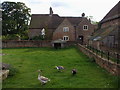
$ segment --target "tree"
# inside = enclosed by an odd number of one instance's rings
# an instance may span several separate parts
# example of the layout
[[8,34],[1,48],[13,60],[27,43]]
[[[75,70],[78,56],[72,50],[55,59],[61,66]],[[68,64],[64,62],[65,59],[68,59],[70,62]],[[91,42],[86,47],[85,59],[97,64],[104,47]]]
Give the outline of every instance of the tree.
[[2,25],[2,35],[9,35],[7,34],[11,35],[16,34],[20,36],[21,37],[25,35],[26,30],[28,30],[28,26],[30,19],[30,8],[27,7],[24,3],[20,2],[11,2],[5,1],[7,2],[3,2],[2,5],[2,16],[3,20]]
[[99,24],[98,23],[98,22],[93,20],[93,16],[87,16],[88,19],[92,21],[90,22],[95,25]]

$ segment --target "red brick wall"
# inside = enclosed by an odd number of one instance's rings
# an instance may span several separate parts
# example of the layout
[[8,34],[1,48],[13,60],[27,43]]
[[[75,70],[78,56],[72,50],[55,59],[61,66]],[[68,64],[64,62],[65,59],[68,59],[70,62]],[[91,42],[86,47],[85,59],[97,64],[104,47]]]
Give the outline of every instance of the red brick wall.
[[88,49],[83,46],[79,44],[78,43],[78,48],[85,54],[91,58],[94,58],[96,63],[100,66],[105,69],[109,72],[114,75],[120,75],[120,64],[117,64],[109,60],[109,61],[103,58],[102,58],[98,55],[97,55]]
[[[74,28],[71,24],[66,18],[53,33],[53,40],[62,39],[63,39],[63,36],[69,36],[69,41],[75,41],[75,32]],[[63,27],[69,27],[69,32],[63,32]]]
[[[9,48],[22,47],[52,47],[52,43],[51,42],[53,41],[46,41],[32,40],[5,40],[3,41],[2,42],[2,48]],[[76,44],[77,43],[73,41],[69,41],[64,45],[67,46],[71,46]]]
[[120,17],[119,19],[115,19],[104,23],[101,25],[101,28],[104,28],[110,25],[113,25],[111,26],[116,25],[120,25],[119,20],[120,22]]
[[31,41],[27,40],[19,40],[21,41],[13,40],[5,40],[7,41],[2,41],[2,48],[9,48],[22,47],[51,47],[51,41],[39,41],[29,40]]
[[[92,25],[90,21],[86,18],[83,18],[81,22],[79,24],[77,28],[77,39],[79,35],[80,37],[80,35],[83,36],[84,36],[84,44],[88,44],[88,40],[93,32],[94,32],[95,26],[96,25]],[[84,25],[88,25],[88,30],[83,30],[83,27]]]

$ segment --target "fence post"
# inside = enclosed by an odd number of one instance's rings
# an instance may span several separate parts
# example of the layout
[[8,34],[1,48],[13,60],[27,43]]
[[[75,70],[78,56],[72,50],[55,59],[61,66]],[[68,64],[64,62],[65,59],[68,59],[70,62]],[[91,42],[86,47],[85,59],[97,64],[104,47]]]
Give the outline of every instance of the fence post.
[[91,51],[91,46],[89,46],[89,47]]
[[119,54],[117,52],[117,64],[119,64]]
[[97,49],[95,47],[95,52],[97,56]]
[[109,61],[109,50],[107,54],[107,58]]
[[94,53],[94,47],[92,47],[93,51]]
[[101,59],[103,56],[103,51],[101,49],[100,53],[101,51]]

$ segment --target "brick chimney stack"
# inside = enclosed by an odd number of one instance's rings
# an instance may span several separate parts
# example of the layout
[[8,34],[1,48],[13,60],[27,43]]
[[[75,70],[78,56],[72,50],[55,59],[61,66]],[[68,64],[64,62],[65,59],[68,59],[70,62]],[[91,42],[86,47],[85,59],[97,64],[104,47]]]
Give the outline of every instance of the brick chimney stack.
[[51,17],[53,15],[53,11],[51,7],[50,8],[50,13],[49,13]]

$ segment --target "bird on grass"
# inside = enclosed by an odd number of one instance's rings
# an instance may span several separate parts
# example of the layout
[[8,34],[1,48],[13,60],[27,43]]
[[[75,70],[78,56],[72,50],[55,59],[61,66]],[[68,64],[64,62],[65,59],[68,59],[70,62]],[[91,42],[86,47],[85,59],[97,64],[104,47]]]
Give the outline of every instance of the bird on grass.
[[55,68],[59,71],[63,70],[65,68],[62,66],[55,66]]
[[72,75],[75,75],[77,73],[76,69],[72,69]]
[[41,74],[42,70],[38,70],[39,73],[38,78],[38,79],[41,83],[41,85],[45,85],[49,80],[50,82],[50,79],[46,77],[42,76],[41,76],[40,72]]

